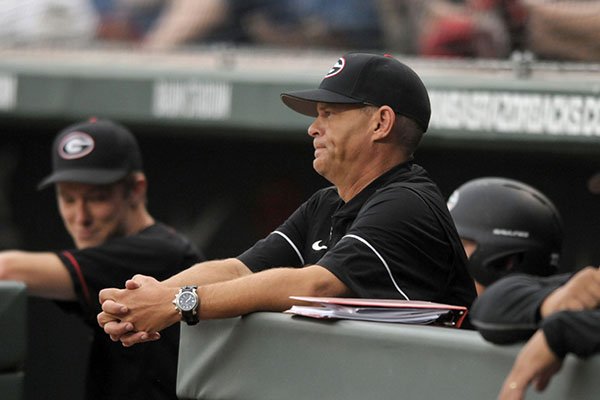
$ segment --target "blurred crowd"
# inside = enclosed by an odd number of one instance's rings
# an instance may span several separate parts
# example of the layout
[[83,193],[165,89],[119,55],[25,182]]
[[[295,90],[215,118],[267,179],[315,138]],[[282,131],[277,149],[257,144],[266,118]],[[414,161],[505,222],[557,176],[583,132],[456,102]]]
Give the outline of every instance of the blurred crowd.
[[600,0],[349,0],[0,0],[0,40],[5,45],[127,45],[146,50],[169,51],[197,45],[259,45],[290,48],[294,47],[378,50],[429,57],[509,58],[515,51],[530,53],[538,59],[595,62],[600,61],[600,44],[595,40],[600,33]]

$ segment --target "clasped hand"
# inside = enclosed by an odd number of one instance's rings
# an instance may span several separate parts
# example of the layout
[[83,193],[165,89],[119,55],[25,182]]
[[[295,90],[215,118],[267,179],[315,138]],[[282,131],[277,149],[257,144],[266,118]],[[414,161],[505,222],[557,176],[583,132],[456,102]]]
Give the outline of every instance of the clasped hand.
[[121,341],[125,347],[139,343],[160,339],[159,331],[177,322],[180,318],[171,302],[178,289],[165,286],[152,277],[137,275],[125,283],[125,289],[110,288],[101,290],[99,294],[99,300],[102,305],[102,312],[98,314],[97,320],[100,325],[113,341]]

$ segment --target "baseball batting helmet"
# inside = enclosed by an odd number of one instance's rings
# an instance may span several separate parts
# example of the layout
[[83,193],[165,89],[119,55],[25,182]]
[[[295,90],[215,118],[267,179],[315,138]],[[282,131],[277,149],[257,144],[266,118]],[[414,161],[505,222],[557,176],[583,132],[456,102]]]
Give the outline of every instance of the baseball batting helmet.
[[[554,204],[543,194],[530,186],[518,181],[496,177],[486,177],[468,181],[455,190],[448,200],[448,206],[457,228],[460,237],[476,242],[477,246],[468,263],[469,272],[476,281],[486,286],[508,274],[518,272],[542,276],[547,276],[557,272],[562,241],[562,219]],[[507,262],[512,257],[512,263]]]

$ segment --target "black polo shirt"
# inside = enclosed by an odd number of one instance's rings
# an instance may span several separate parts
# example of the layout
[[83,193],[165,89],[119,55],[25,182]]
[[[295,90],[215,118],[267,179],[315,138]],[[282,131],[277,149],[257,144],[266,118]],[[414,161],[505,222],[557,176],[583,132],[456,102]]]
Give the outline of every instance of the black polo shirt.
[[452,304],[470,306],[475,297],[474,285],[466,269],[466,256],[442,195],[423,168],[411,162],[396,166],[378,178],[347,203],[340,198],[335,187],[328,187],[317,192],[273,232],[237,258],[255,272],[275,267],[300,267],[317,264],[331,271],[359,297],[370,298],[393,298],[442,302]]
[[85,400],[99,399],[158,400],[176,399],[176,380],[179,338],[179,325],[174,325],[161,332],[161,340],[127,348],[118,343],[113,342],[98,324],[96,318],[101,309],[98,296],[100,290],[109,287],[123,287],[126,280],[139,273],[163,280],[204,259],[196,247],[186,238],[162,223],[156,223],[133,235],[112,238],[98,246],[64,251],[56,253],[70,273],[78,302],[57,302],[61,307],[80,316],[93,329],[93,338],[88,366]]

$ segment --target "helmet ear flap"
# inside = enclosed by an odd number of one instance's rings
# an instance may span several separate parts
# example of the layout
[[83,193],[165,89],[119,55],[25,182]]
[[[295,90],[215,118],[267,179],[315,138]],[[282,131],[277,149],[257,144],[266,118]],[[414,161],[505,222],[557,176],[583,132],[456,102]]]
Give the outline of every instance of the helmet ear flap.
[[521,267],[525,256],[525,250],[511,250],[489,254],[485,256],[486,251],[484,250],[479,254],[476,250],[469,260],[468,265],[469,272],[475,281],[486,286],[511,273],[520,272]]
[[489,263],[488,268],[493,270],[500,275],[502,275],[517,271],[518,267],[522,262],[524,258],[524,251],[516,253],[497,258]]

